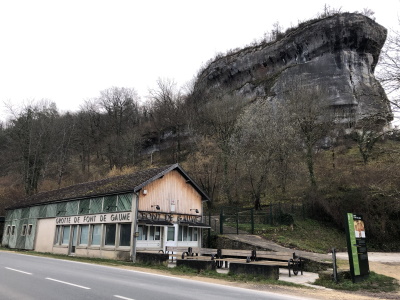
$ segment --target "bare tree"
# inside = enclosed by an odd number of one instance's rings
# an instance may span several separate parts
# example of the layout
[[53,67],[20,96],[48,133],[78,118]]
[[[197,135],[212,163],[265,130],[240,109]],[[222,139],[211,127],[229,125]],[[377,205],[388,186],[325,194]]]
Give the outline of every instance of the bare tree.
[[231,204],[233,201],[233,187],[235,187],[234,181],[236,177],[235,174],[237,172],[236,163],[232,158],[231,138],[237,129],[236,124],[239,116],[245,103],[241,97],[237,96],[231,96],[227,94],[216,94],[209,95],[205,104],[198,114],[198,124],[200,132],[204,135],[214,140],[220,151],[219,153],[222,164],[222,171],[223,179],[222,188],[226,198]]
[[[191,152],[186,160],[185,165],[202,188],[215,202],[219,197],[220,181],[222,165],[220,158],[220,150],[213,139],[202,136],[197,136],[195,142],[196,146],[196,150]],[[207,202],[208,207],[210,207],[214,204],[211,202]]]
[[58,181],[57,179],[58,186],[60,189],[64,173],[66,172],[68,164],[72,149],[71,145],[75,130],[76,117],[68,113],[63,116],[59,117],[56,121],[57,135],[53,142],[56,148],[56,157],[57,173]]
[[323,12],[318,14],[317,17],[320,18],[325,18],[336,14],[341,13],[341,6],[340,8],[336,8],[332,7],[329,5],[325,3],[323,8]]
[[113,87],[100,92],[102,93],[98,99],[101,110],[102,108],[106,113],[106,127],[103,128],[103,132],[108,132],[107,149],[106,151],[109,162],[110,170],[114,167],[121,169],[126,162],[125,160],[127,155],[126,149],[127,149],[125,134],[130,129],[139,122],[139,112],[138,103],[139,97],[134,89],[130,88],[123,88]]
[[86,179],[88,179],[90,173],[92,156],[98,159],[102,160],[102,153],[101,142],[103,138],[102,129],[102,119],[97,101],[96,99],[89,99],[85,101],[76,117],[76,128],[75,132],[76,136],[76,150],[79,154],[81,165],[81,170],[83,174],[86,174]]
[[357,145],[364,164],[367,165],[373,153],[374,148],[375,144],[387,134],[391,134],[391,131],[382,130],[382,126],[377,121],[374,117],[369,119],[365,119],[358,123],[357,126],[352,134],[353,139],[357,142]]
[[361,10],[361,14],[362,14],[374,20],[375,20],[374,14],[376,13],[372,10],[368,8],[363,8],[362,12]]
[[314,167],[314,158],[315,148],[319,142],[323,142],[324,139],[328,137],[328,133],[332,129],[333,121],[333,115],[332,110],[327,101],[327,93],[320,87],[314,86],[298,78],[284,83],[285,88],[283,96],[293,125],[300,139],[305,152],[305,158],[309,174],[309,179],[312,187],[317,187],[317,182]]
[[289,119],[281,103],[277,103],[263,99],[259,99],[247,108],[240,118],[237,125],[238,129],[231,140],[234,153],[239,156],[238,160],[243,167],[244,172],[246,175],[242,177],[243,182],[247,182],[254,202],[254,206],[256,210],[261,209],[261,197],[266,191],[268,179],[276,172],[281,171],[278,176],[283,181],[281,187],[285,189],[287,174],[287,165],[290,154],[293,152],[293,131],[291,126],[288,126]]
[[398,112],[400,108],[400,32],[392,29],[383,48],[381,54],[377,68],[377,78],[379,79],[383,86],[390,99],[391,104],[394,111]]
[[23,110],[14,114],[14,118],[11,120],[9,134],[9,149],[11,157],[14,155],[15,163],[19,165],[19,170],[24,182],[25,191],[27,195],[31,195],[37,192],[40,179],[43,178],[45,169],[53,154],[52,133],[55,129],[55,120],[58,116],[58,112],[55,104],[47,101],[42,101],[35,104],[31,104],[23,108]]
[[186,123],[185,103],[185,98],[180,89],[178,89],[175,82],[170,79],[157,79],[157,88],[149,90],[149,103],[147,104],[151,122],[157,132],[159,145],[161,141],[161,138],[164,133],[173,135],[176,138],[172,139],[177,142],[174,148],[174,157],[172,158],[174,162],[179,162],[181,158],[182,145],[181,145]]

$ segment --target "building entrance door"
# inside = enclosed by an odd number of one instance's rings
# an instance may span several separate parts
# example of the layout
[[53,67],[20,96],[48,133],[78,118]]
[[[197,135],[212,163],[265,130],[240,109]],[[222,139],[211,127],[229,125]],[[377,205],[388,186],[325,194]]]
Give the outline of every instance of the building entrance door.
[[77,231],[78,226],[76,225],[72,225],[70,244],[69,246],[70,252],[69,254],[75,254],[76,244],[77,246],[78,229]]

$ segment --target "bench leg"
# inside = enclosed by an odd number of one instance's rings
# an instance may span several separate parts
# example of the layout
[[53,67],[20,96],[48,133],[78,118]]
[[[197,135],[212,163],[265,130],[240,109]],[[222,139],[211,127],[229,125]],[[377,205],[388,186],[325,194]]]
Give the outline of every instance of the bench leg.
[[303,263],[301,259],[302,258],[299,258],[299,262],[300,266],[301,275],[303,275]]

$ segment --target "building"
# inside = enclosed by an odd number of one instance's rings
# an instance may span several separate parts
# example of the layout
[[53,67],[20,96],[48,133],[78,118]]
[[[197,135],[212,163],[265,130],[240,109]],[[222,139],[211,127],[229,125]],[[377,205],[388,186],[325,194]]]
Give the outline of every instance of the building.
[[131,260],[135,260],[136,250],[164,250],[166,246],[202,247],[202,229],[210,227],[202,222],[203,202],[211,200],[178,164],[162,167],[149,169],[130,174],[77,185],[34,195],[12,207],[7,208],[2,243],[4,247],[79,256]]

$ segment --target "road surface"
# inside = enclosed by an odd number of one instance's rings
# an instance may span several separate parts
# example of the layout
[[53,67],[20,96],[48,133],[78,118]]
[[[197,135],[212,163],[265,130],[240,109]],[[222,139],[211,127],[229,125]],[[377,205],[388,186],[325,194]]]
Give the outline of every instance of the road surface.
[[15,299],[22,300],[72,299],[76,300],[87,299],[94,299],[99,300],[103,299],[142,300],[179,300],[204,299],[209,300],[216,299],[220,300],[227,299],[272,299],[287,300],[306,299],[273,293],[249,290],[245,289],[166,276],[116,268],[62,260],[6,252],[2,251],[0,255],[0,299],[5,300]]

